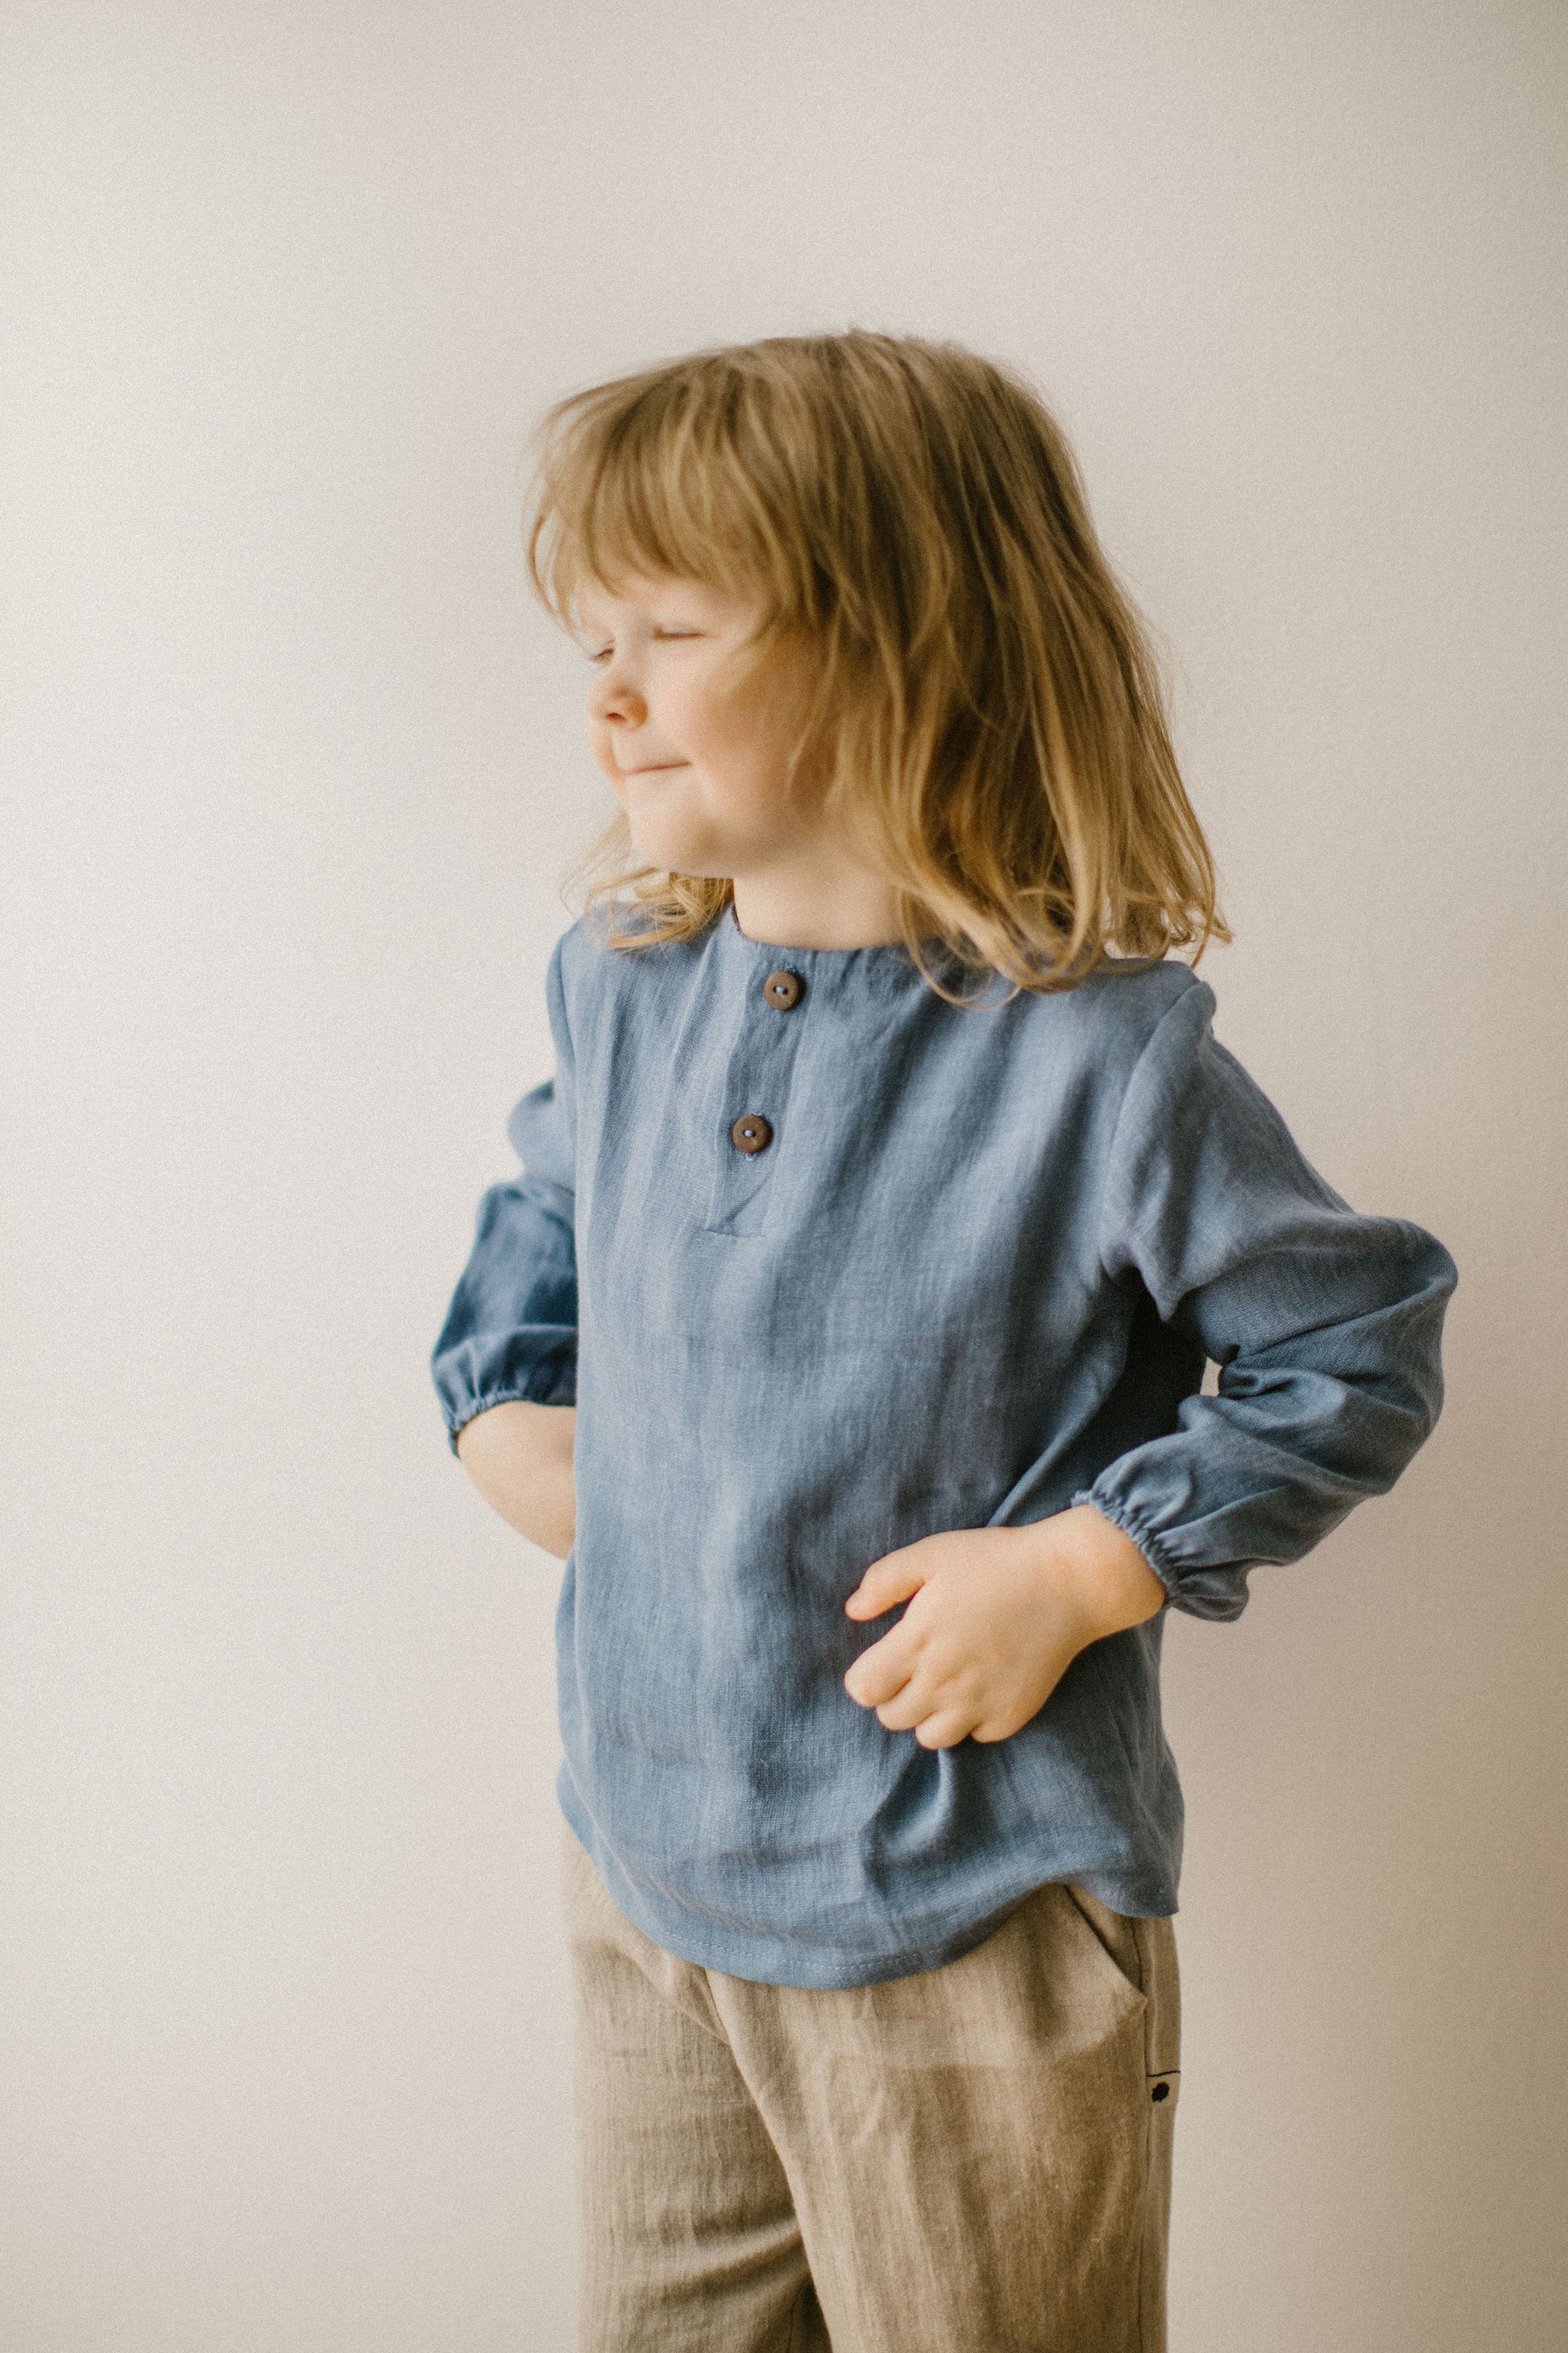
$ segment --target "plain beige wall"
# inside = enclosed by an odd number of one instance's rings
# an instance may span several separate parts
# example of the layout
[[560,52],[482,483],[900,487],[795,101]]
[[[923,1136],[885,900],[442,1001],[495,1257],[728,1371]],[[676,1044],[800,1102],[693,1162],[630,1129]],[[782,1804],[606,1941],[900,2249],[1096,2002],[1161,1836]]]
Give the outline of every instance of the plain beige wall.
[[556,1569],[487,1514],[446,1451],[426,1362],[480,1192],[512,1166],[502,1123],[547,1065],[546,956],[566,920],[557,878],[605,811],[579,736],[578,669],[525,604],[515,518],[520,448],[548,397],[624,365],[718,340],[852,323],[956,334],[1043,383],[1081,455],[1104,539],[1179,658],[1174,711],[1188,777],[1211,830],[1239,944],[1207,965],[1222,1030],[1356,1205],[1426,1222],[1453,1247],[1461,1284],[1438,1436],[1391,1498],[1368,1506],[1306,1564],[1261,1573],[1237,1627],[1169,1630],[1170,1734],[1184,1773],[1189,1842],[1180,1924],[1188,2021],[1173,2253],[1173,2353],[1533,2353],[1568,2336],[1564,2077],[1564,129],[1568,16],[1555,5],[11,5],[4,22],[6,1202],[0,2343],[5,2353],[550,2353],[570,2347],[569,2022],[554,1880],[552,1638]]

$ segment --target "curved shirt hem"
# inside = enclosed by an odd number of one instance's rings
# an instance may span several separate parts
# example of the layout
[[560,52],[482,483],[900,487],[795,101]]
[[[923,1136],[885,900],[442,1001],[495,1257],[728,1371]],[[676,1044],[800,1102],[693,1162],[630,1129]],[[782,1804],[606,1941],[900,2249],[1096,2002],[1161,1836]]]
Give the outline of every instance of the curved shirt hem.
[[[557,1790],[562,1812],[617,1907],[632,1925],[666,1952],[694,1966],[755,1982],[813,1990],[845,1990],[927,1972],[961,1958],[999,1928],[1008,1915],[1046,1882],[1030,1875],[1005,1889],[982,1916],[941,1938],[899,1949],[860,1953],[807,1946],[781,1936],[745,1935],[702,1919],[700,1915],[650,1899],[647,1889],[628,1878],[602,1849],[570,1778],[563,1769]],[[1173,1890],[1154,1881],[1117,1873],[1079,1873],[1067,1881],[1123,1915],[1152,1918],[1174,1916],[1177,1907]]]

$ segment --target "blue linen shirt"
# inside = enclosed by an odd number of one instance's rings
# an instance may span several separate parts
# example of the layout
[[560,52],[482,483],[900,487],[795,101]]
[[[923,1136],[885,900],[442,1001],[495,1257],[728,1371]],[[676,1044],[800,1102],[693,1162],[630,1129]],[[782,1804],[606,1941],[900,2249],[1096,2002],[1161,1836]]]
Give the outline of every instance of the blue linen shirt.
[[[1440,1405],[1439,1329],[1456,1271],[1443,1246],[1412,1222],[1356,1214],[1307,1164],[1275,1108],[1212,1033],[1212,990],[1179,961],[1100,972],[1070,990],[954,1007],[930,988],[903,948],[787,949],[750,940],[729,910],[692,942],[612,951],[592,914],[560,939],[546,985],[557,1071],[521,1098],[508,1124],[522,1172],[489,1189],[432,1363],[448,1432],[503,1399],[576,1405],[576,1526],[556,1618],[563,1809],[623,1912],[658,1944],[696,1964],[794,1987],[851,1987],[939,1966],[973,1946],[1036,1885],[1065,1879],[1126,1914],[1175,1910],[1184,1809],[1159,1711],[1162,1613],[1080,1652],[1037,1716],[1005,1741],[929,1751],[847,1697],[844,1673],[894,1618],[855,1625],[842,1607],[872,1560],[938,1530],[1023,1525],[1088,1500],[1137,1542],[1177,1609],[1217,1620],[1241,1611],[1250,1565],[1299,1558],[1363,1498],[1387,1489],[1433,1427]],[[744,1114],[772,1129],[760,1151],[733,1140]],[[1206,1358],[1218,1363],[1218,1395],[1200,1394]]]

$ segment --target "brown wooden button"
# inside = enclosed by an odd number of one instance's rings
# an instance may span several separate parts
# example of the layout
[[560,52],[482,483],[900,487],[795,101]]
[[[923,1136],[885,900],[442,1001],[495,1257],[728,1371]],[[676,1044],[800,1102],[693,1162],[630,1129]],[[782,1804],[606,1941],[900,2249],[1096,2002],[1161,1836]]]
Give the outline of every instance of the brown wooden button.
[[800,1001],[804,985],[799,976],[792,971],[781,968],[770,974],[763,984],[763,993],[767,1001],[777,1009],[791,1009]]
[[737,1149],[748,1155],[759,1153],[771,1142],[773,1131],[769,1122],[762,1114],[749,1113],[741,1115],[732,1124],[730,1133],[731,1142]]

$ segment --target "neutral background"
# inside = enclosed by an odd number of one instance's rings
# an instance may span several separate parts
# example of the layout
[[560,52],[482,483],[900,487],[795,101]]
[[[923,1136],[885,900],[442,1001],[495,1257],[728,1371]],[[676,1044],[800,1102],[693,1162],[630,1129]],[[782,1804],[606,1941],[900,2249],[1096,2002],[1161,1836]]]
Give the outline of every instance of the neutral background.
[[694,5],[12,5],[4,16],[5,358],[6,1198],[0,2343],[10,2353],[547,2353],[572,2344],[568,2021],[555,1882],[551,1564],[487,1514],[445,1448],[426,1364],[515,1098],[549,1068],[541,987],[564,864],[608,811],[579,737],[580,660],[526,605],[516,514],[524,435],[545,400],[606,373],[708,342],[856,323],[953,335],[1030,370],[1076,441],[1107,547],[1171,646],[1178,746],[1222,866],[1238,945],[1210,959],[1225,1036],[1355,1205],[1421,1219],[1457,1253],[1447,1419],[1404,1482],[1296,1568],[1260,1571],[1238,1626],[1171,1625],[1168,1720],[1190,1807],[1180,1935],[1188,2016],[1173,2252],[1173,2353],[1539,2353],[1568,2332],[1568,2087],[1564,2076],[1563,1020],[1568,18],[1559,6],[1435,1]]

